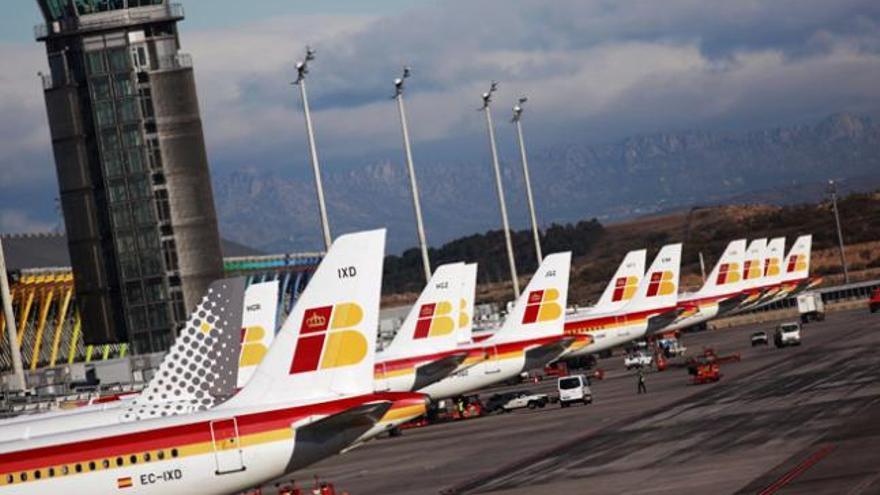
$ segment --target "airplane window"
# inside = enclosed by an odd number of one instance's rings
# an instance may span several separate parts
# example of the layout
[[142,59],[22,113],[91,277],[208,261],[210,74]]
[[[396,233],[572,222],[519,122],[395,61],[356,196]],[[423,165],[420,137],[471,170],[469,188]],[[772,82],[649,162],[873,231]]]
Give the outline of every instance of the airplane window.
[[176,449],[172,449],[171,451],[171,455],[174,459],[175,458],[178,456],[178,450]]
[[110,463],[109,459],[104,459],[102,462],[102,466],[105,470],[106,469],[110,467]]
[[148,452],[143,454],[143,458],[144,462],[149,462],[151,459],[151,454]]
[[55,469],[52,467],[51,466],[48,470],[48,476],[50,477],[54,477],[55,475]]
[[116,460],[116,465],[118,466],[122,466],[124,463],[124,461],[122,457],[117,457]]
[[162,450],[161,450],[157,452],[157,456],[158,460],[163,460],[165,457],[164,451]]
[[41,471],[39,470],[38,470],[34,472],[34,478],[36,479],[40,479],[42,475]]
[[81,473],[82,471],[82,465],[80,464],[76,464],[75,466],[75,470],[77,473]]
[[62,466],[61,471],[62,475],[66,475],[69,474],[69,468],[67,465],[63,465],[65,466]]
[[14,482],[14,477],[12,474],[8,474],[6,478],[7,479],[7,483],[10,484]]
[[129,459],[130,463],[132,464],[136,464],[137,462],[137,456],[135,455],[131,455]]
[[26,472],[22,472],[20,475],[21,482],[22,481],[27,481],[28,477]]
[[90,461],[88,465],[90,471],[94,471],[96,468],[96,464],[94,461]]

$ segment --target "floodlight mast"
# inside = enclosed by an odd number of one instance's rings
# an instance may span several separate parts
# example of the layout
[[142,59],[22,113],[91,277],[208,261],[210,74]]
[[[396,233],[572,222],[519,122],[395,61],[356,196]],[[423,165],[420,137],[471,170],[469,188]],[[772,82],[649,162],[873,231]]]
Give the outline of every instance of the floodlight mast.
[[829,180],[827,190],[831,197],[833,213],[834,215],[837,233],[840,261],[843,271],[845,284],[849,284],[849,276],[843,238],[837,202],[838,191],[837,190],[837,185],[834,180]]
[[480,110],[484,111],[486,117],[490,146],[501,213],[512,282],[515,299],[519,299],[520,293],[511,236],[501,176],[493,122],[490,107],[493,93],[497,91],[498,85],[497,81],[492,81],[489,91],[482,95],[483,104]]
[[523,113],[523,109],[522,105],[527,101],[527,97],[523,96],[518,99],[518,103],[513,108],[513,116],[512,121],[515,125],[519,146],[529,209],[536,252],[537,263],[539,267],[543,259],[541,245],[539,228],[536,217],[536,213],[531,184],[526,151],[524,142],[521,119]]
[[315,56],[315,50],[307,46],[305,59],[296,64],[297,74],[297,79],[292,84],[299,86],[305,119],[309,150],[311,163],[313,168],[321,223],[325,247],[325,250],[329,251],[332,241],[327,212],[320,169],[320,165],[317,153],[307,94],[305,77],[308,73],[308,63],[314,60]]
[[414,168],[403,95],[404,91],[404,82],[411,74],[410,67],[404,67],[403,72],[401,77],[394,80],[395,93],[393,97],[397,103],[402,130],[405,155],[412,192],[413,203],[416,220],[417,231],[420,247],[426,284],[430,281],[431,275],[430,262],[420,203],[420,199],[418,186]]

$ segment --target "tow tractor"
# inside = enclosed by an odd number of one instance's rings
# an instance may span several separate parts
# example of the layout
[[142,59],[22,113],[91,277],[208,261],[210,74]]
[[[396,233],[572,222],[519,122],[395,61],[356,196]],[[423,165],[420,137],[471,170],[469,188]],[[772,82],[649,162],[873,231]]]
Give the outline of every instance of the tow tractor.
[[737,353],[724,356],[718,356],[712,348],[704,348],[702,355],[691,359],[687,361],[688,370],[694,384],[702,384],[711,383],[719,381],[721,377],[720,364],[740,361],[742,357]]

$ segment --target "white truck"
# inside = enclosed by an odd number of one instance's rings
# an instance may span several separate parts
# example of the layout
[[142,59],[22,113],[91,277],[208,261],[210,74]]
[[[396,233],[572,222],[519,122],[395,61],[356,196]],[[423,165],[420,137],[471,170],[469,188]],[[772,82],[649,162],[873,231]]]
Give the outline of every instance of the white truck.
[[777,348],[780,348],[788,346],[796,346],[801,344],[801,325],[797,322],[781,323],[777,328],[774,337],[774,343]]
[[583,375],[569,375],[571,376],[559,377],[557,382],[560,407],[564,408],[574,403],[591,404],[593,400],[591,391],[588,379]]
[[802,323],[807,323],[810,321],[823,321],[825,318],[825,312],[824,303],[820,294],[816,292],[808,292],[799,295],[796,297],[799,315]]

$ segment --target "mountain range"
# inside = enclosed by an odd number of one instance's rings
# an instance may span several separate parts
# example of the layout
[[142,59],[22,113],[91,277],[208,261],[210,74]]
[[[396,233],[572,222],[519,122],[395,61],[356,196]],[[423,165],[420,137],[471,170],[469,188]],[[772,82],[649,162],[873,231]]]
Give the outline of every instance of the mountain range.
[[[689,131],[636,136],[614,143],[598,145],[567,143],[530,152],[529,161],[539,222],[544,226],[595,217],[605,222],[702,205],[755,202],[783,204],[818,200],[829,177],[839,181],[843,190],[866,190],[880,185],[880,125],[864,114],[839,113],[813,123],[743,132]],[[321,240],[313,182],[249,170],[214,177],[214,191],[222,236],[271,253],[321,249]],[[399,252],[416,244],[409,180],[402,162],[382,161],[355,166],[344,171],[325,171],[324,180],[331,225],[335,233],[384,226],[389,227],[389,252]],[[464,235],[498,228],[500,221],[491,164],[478,156],[471,161],[416,162],[428,238],[433,246]],[[520,228],[528,225],[523,178],[519,161],[501,163],[512,225]]]

